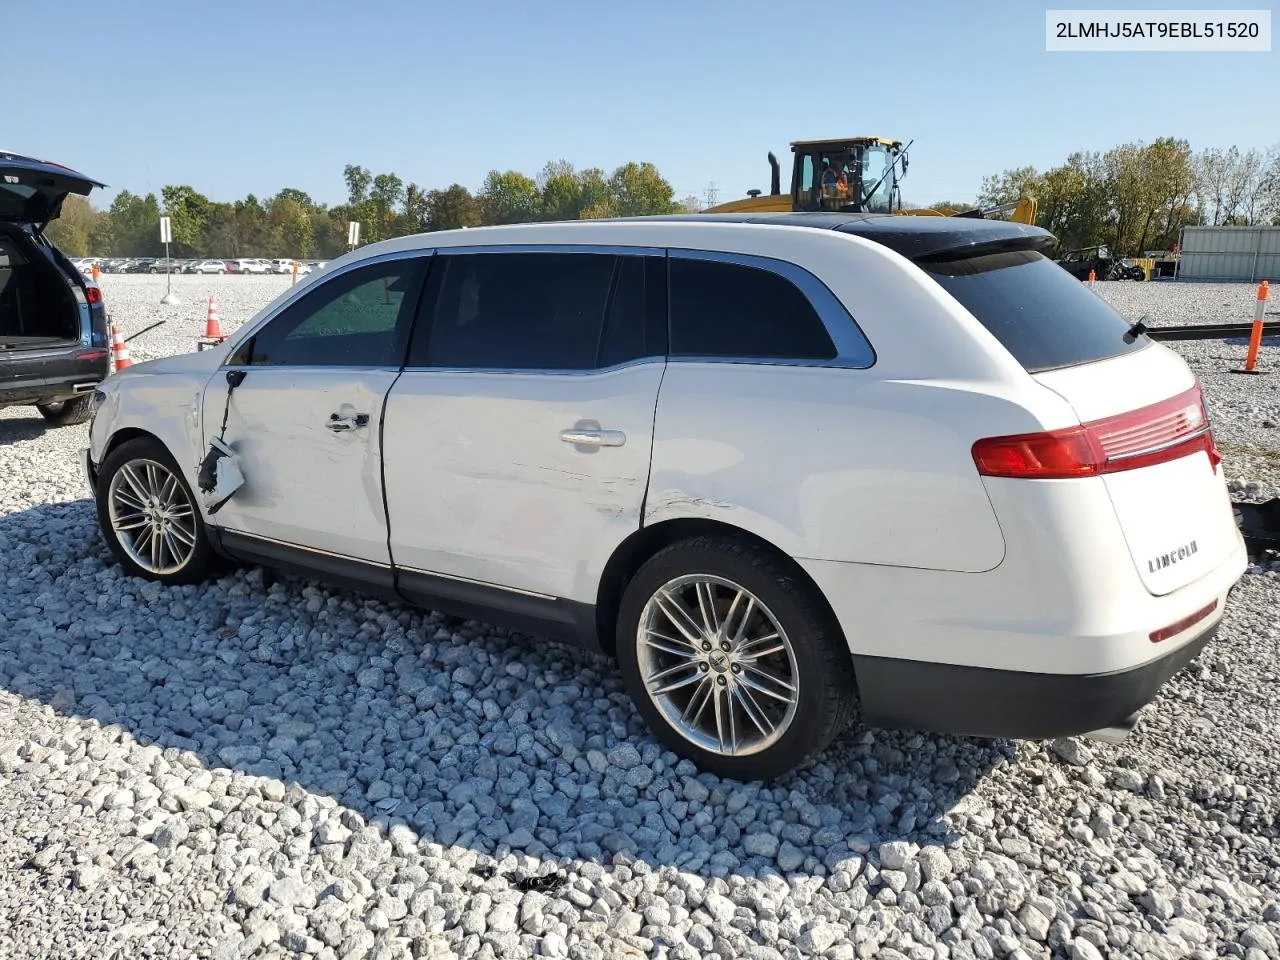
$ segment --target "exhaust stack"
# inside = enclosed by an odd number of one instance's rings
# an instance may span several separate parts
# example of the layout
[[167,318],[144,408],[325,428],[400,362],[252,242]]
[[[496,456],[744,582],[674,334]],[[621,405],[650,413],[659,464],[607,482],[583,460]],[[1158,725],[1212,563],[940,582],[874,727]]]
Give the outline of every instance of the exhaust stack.
[[780,195],[780,169],[778,160],[771,150],[768,154],[768,158],[771,168],[771,183],[770,194],[775,196]]

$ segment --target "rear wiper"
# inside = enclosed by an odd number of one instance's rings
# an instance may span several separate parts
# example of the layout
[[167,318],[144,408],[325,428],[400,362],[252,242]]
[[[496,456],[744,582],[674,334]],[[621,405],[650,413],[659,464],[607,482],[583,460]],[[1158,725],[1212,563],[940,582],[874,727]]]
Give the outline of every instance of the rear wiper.
[[1149,315],[1144,313],[1137,321],[1128,328],[1123,338],[1126,344],[1131,344],[1135,342],[1138,337],[1146,333],[1148,328],[1144,321],[1146,320]]

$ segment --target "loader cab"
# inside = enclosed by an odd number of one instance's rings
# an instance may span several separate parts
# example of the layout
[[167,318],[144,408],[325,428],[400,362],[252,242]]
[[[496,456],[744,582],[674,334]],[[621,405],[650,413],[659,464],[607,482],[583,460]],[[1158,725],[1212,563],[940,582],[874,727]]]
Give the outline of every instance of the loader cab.
[[[791,144],[794,157],[792,184],[792,204],[794,210],[892,213],[901,173],[898,168],[902,142],[873,137],[861,137],[835,140],[797,141]],[[906,157],[901,156],[903,173]]]

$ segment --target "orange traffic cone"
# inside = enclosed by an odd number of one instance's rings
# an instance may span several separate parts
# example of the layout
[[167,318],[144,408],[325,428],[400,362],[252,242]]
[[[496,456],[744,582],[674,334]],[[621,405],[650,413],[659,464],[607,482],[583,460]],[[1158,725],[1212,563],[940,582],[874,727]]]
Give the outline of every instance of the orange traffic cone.
[[96,262],[91,265],[91,272],[92,280],[96,283],[98,282],[100,273],[99,266]]
[[1088,277],[1088,284],[1091,289],[1095,286],[1096,274],[1095,270],[1091,268]]
[[225,337],[221,330],[217,301],[215,297],[210,297],[208,306],[208,310],[206,324],[205,339],[210,341],[221,342]]
[[111,330],[112,358],[115,371],[122,370],[132,365],[128,347],[119,330],[112,323]]

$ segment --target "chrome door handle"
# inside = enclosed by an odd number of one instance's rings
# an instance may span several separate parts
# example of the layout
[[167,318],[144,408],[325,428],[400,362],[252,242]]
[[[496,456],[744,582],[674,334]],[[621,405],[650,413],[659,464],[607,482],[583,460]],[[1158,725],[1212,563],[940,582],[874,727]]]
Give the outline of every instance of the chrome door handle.
[[561,431],[560,436],[562,441],[576,445],[599,447],[606,446],[615,447],[624,445],[626,437],[622,431],[614,430],[577,428]]
[[366,426],[370,420],[368,414],[360,414],[353,417],[341,417],[336,413],[332,413],[326,426],[329,430],[338,432],[345,431]]

